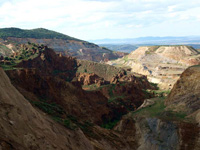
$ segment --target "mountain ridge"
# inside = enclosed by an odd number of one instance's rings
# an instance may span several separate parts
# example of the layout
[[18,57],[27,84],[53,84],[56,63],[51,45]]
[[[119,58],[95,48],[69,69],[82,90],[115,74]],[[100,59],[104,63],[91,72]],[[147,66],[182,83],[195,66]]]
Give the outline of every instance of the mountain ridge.
[[23,29],[12,27],[10,28],[0,28],[0,38],[7,39],[8,37],[25,38],[34,38],[38,39],[43,38],[55,39],[55,38],[57,39],[70,40],[74,40],[83,41],[76,38],[71,37],[67,35],[54,31],[43,28],[27,29]]

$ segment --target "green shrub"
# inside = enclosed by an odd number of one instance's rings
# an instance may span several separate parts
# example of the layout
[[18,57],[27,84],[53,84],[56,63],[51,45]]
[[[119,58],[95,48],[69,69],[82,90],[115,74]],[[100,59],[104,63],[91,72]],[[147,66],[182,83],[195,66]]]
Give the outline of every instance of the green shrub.
[[115,121],[110,121],[101,125],[101,127],[108,129],[113,129],[114,125],[115,127],[116,125],[119,121],[120,120],[113,120]]
[[39,108],[46,113],[53,116],[61,116],[64,112],[64,110],[58,105],[54,103],[50,104],[46,102],[38,101],[31,101],[32,104]]

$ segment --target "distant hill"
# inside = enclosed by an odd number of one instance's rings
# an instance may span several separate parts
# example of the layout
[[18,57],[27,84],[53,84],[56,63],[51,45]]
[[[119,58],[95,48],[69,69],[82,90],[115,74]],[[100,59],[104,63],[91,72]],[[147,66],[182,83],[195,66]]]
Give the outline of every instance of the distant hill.
[[177,37],[168,36],[164,37],[143,37],[135,38],[117,39],[105,39],[91,40],[89,41],[98,44],[130,44],[135,45],[139,44],[148,45],[180,45],[185,44],[183,45],[194,44],[200,44],[200,36],[193,36]]
[[106,61],[119,58],[124,56],[127,53],[119,52],[114,52],[106,48],[100,47],[97,45],[89,42],[74,38],[64,34],[42,28],[27,30],[16,28],[3,28],[1,29],[0,30],[0,56],[8,56],[15,52],[19,49],[21,44],[33,43],[41,45],[45,45],[53,49],[58,53],[60,53],[63,55],[72,56],[81,59],[99,62],[102,61]]
[[0,29],[0,38],[5,39],[9,38],[7,37],[24,38],[28,38],[45,39],[55,39],[72,40],[76,40],[81,41],[81,40],[68,36],[64,34],[49,30],[48,29],[40,28],[29,30],[22,29],[16,28],[4,28]]
[[111,50],[115,51],[119,51],[129,53],[132,51],[136,50],[138,47],[134,45],[128,44],[119,45],[117,44],[100,44],[100,46],[105,47]]

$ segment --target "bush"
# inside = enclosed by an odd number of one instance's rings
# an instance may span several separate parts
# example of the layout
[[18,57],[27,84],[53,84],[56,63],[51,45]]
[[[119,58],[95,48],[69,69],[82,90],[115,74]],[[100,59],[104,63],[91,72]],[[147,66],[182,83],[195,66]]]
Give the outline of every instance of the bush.
[[8,57],[3,58],[6,60],[10,60],[10,58]]
[[113,129],[114,125],[115,127],[116,125],[119,121],[120,120],[113,120],[115,121],[111,121],[107,123],[101,125],[101,127],[108,129]]

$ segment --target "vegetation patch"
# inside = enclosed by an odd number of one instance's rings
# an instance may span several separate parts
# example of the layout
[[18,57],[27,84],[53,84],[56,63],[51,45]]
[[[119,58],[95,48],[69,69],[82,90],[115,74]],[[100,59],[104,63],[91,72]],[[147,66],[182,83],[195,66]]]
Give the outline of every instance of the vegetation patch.
[[64,110],[58,105],[55,103],[49,103],[41,101],[30,101],[31,103],[46,113],[53,116],[59,116],[59,117],[64,114]]
[[15,66],[15,64],[8,65],[4,64],[1,64],[0,66],[5,70],[12,70],[17,69]]
[[164,111],[165,107],[164,102],[164,98],[158,98],[154,100],[155,102],[154,104],[138,110],[133,112],[132,115],[134,116],[132,117],[137,116],[139,115],[140,116],[154,117],[156,117],[160,116],[163,111]]
[[157,90],[159,90],[158,84],[150,82],[149,82],[151,86],[152,86]]
[[82,87],[84,90],[91,91],[98,89],[98,86],[96,84],[93,84],[89,85],[82,85]]
[[128,62],[129,58],[128,60],[128,55],[127,55],[123,57],[123,60],[126,62]]
[[[79,122],[77,118],[71,115],[66,115],[66,113],[63,108],[59,105],[55,103],[49,103],[47,100],[43,99],[40,98],[40,101],[33,101],[29,100],[30,103],[37,107],[44,112],[51,116],[52,119],[57,122],[61,124],[67,128],[73,130],[77,129],[78,127],[82,129],[84,133],[86,132],[88,134],[93,134],[90,132],[92,132],[90,127],[91,127],[94,125],[88,121],[83,122]],[[63,117],[66,116],[68,117]]]
[[157,50],[160,46],[150,46],[148,50],[148,51],[145,52],[145,54],[151,54]]
[[125,98],[125,96],[123,95],[119,96],[114,96],[108,99],[108,103],[115,102],[116,100]]
[[168,97],[167,96],[170,92],[170,90],[148,90],[150,89],[144,90],[143,88],[143,92],[145,93],[146,98],[149,98],[149,95],[154,95],[154,97],[162,97],[160,98],[164,97]]
[[39,51],[41,52],[45,49],[41,49],[43,48],[33,43],[29,43],[23,48],[22,48],[18,51],[16,55],[14,54],[13,54],[9,56],[4,57],[4,60],[1,61],[1,67],[5,70],[10,70],[17,69],[17,64],[18,64],[24,60],[28,60],[33,59],[39,56]]
[[132,113],[132,117],[134,118],[139,116],[146,117],[152,117],[152,118],[154,117],[159,118],[164,120],[181,121],[187,121],[186,116],[187,116],[186,113],[182,112],[176,112],[172,110],[168,110],[164,109],[167,107],[164,104],[164,99],[166,98],[162,97],[164,98],[157,98],[151,99],[155,102],[154,104],[141,109],[137,110],[133,112]]
[[109,93],[109,95],[111,98],[114,97],[113,89],[114,91],[116,87],[116,84],[111,84],[111,86],[108,91]]
[[114,125],[115,127],[116,125],[120,120],[118,118],[117,120],[111,121],[108,122],[101,125],[102,128],[109,129],[113,129]]

